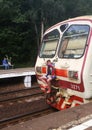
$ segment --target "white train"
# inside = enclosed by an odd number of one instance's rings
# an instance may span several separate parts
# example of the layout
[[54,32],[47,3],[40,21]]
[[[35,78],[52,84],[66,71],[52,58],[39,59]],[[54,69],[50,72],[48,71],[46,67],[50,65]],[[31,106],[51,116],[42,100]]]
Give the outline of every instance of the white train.
[[45,76],[47,72],[47,70],[46,61],[50,59],[54,64],[55,65],[55,69],[56,79],[55,79],[51,81],[51,85],[52,91],[51,89],[51,94],[49,97],[50,100],[46,99],[48,104],[60,110],[76,106],[90,101],[92,97],[92,16],[80,16],[82,17],[78,17],[66,20],[55,25],[48,29],[44,34],[42,41],[42,45],[36,62],[35,69],[37,77],[38,82],[41,88],[44,92],[46,95],[46,90],[47,86],[46,82],[43,82],[40,77]]

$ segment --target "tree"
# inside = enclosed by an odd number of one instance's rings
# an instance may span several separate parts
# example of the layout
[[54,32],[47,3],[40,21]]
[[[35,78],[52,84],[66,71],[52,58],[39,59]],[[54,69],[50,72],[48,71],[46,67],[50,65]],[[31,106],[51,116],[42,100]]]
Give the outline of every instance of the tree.
[[21,61],[23,65],[29,63],[29,65],[34,65],[35,63],[36,57],[38,53],[38,49],[40,45],[41,41],[41,34],[49,27],[63,20],[74,17],[82,15],[86,15],[91,14],[92,10],[91,7],[92,1],[90,0],[89,1],[85,0],[69,0],[67,3],[67,0],[42,0],[12,0],[14,1],[8,0],[1,0],[0,3],[0,54],[2,57],[7,54],[13,57],[14,63],[19,64]]

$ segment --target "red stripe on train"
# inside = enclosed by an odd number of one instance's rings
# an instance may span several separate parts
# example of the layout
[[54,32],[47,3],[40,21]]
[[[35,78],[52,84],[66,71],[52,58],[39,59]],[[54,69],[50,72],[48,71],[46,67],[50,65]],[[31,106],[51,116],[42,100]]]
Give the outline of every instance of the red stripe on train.
[[[68,77],[68,71],[64,69],[55,69],[56,76]],[[46,67],[42,67],[41,71],[42,69],[42,73],[46,73]]]

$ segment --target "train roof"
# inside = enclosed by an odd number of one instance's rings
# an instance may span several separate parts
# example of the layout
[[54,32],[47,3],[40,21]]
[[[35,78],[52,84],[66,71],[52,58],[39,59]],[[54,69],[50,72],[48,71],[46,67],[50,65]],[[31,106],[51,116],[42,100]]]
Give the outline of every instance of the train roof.
[[52,29],[53,28],[58,27],[58,26],[67,22],[75,21],[76,20],[86,20],[91,21],[92,19],[92,15],[89,15],[85,16],[80,16],[72,18],[70,18],[66,20],[60,22],[52,26],[46,30],[46,32]]

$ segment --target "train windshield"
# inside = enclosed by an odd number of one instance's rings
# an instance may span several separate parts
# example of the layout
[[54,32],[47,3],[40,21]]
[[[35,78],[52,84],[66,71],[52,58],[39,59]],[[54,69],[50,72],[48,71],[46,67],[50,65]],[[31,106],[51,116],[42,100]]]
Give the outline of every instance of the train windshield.
[[89,26],[85,25],[73,25],[71,26],[67,29],[63,35],[60,48],[59,51],[59,57],[66,58],[78,58],[82,57],[82,56],[84,52],[85,47],[87,40],[87,39],[89,32],[89,28],[90,30]]
[[58,30],[53,30],[53,31],[47,34],[43,37],[42,48],[41,46],[40,57],[43,58],[53,58],[55,54],[56,50],[60,35]]

